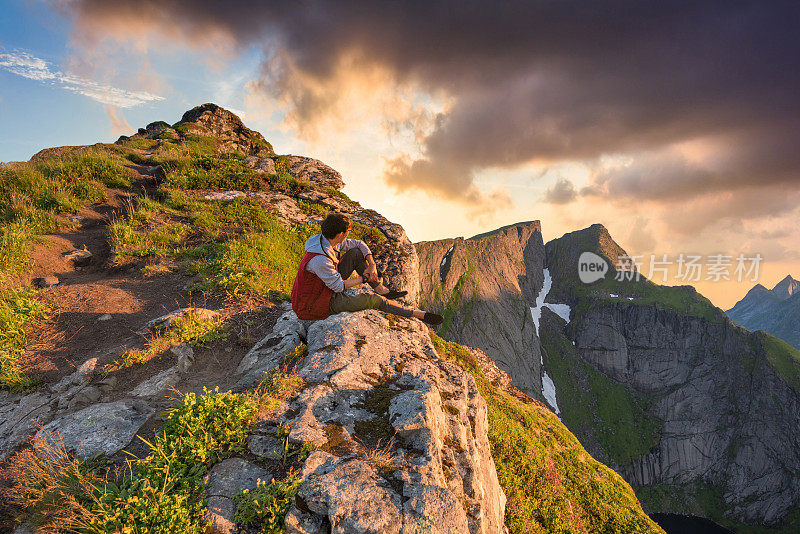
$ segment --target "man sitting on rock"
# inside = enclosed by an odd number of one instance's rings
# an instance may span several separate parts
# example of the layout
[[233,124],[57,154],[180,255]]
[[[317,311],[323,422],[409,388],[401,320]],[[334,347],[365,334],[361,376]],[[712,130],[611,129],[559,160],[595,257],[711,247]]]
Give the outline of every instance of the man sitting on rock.
[[[363,241],[347,238],[351,225],[351,220],[342,214],[332,213],[327,216],[321,225],[322,233],[310,237],[305,244],[305,254],[300,263],[291,294],[292,308],[300,320],[317,320],[326,318],[330,315],[346,311],[351,312],[374,309],[405,317],[416,317],[431,325],[438,325],[444,321],[441,315],[404,307],[393,300],[406,295],[407,291],[393,291],[384,286],[378,278],[376,265],[369,247]],[[374,292],[348,295],[343,290],[368,282]],[[349,279],[353,272],[358,274],[357,278]]]

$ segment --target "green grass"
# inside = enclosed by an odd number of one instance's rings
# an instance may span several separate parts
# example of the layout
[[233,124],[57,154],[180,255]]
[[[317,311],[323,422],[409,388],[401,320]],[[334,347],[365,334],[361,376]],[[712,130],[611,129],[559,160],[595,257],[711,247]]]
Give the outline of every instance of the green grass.
[[512,534],[521,533],[577,532],[596,533],[663,532],[642,510],[630,486],[615,472],[592,458],[553,413],[538,403],[526,404],[493,386],[482,374],[473,356],[462,347],[431,334],[432,341],[439,355],[451,359],[472,374],[488,407],[489,439],[500,483],[507,497],[506,524]]
[[[440,329],[441,334],[445,335],[449,332],[453,325],[453,321],[457,312],[464,306],[464,292],[468,287],[473,290],[473,299],[476,281],[474,279],[474,266],[470,266],[467,271],[462,274],[457,281],[451,293],[446,299],[442,298],[443,302],[441,309],[444,320]],[[441,289],[437,288],[437,295],[441,295]]]
[[[106,475],[94,467],[99,462],[76,459],[59,446],[44,447],[42,452],[22,451],[8,461],[6,474],[13,483],[3,495],[22,512],[22,519],[50,531],[75,531],[87,533],[127,532],[140,534],[182,532],[199,534],[206,531],[206,476],[213,465],[226,458],[243,453],[246,447],[246,439],[258,414],[296,391],[298,377],[275,376],[251,393],[205,391],[202,395],[186,394],[178,405],[169,412],[163,428],[152,442],[145,441],[151,449],[148,457],[128,459],[126,472],[119,478]],[[284,455],[289,473],[298,467],[310,449],[306,446],[292,446],[291,454]],[[273,489],[284,497],[295,489],[296,482],[289,476],[281,487],[277,482]],[[272,515],[275,522],[283,522],[282,508]]]
[[618,466],[628,466],[633,460],[646,454],[659,443],[662,422],[646,413],[643,401],[633,395],[623,386],[584,363],[582,367],[587,374],[592,398],[594,402],[593,407],[596,415],[594,436]]
[[36,235],[54,232],[67,225],[59,215],[65,213],[76,213],[83,205],[105,199],[107,187],[120,188],[131,187],[132,172],[124,167],[124,160],[112,151],[92,147],[65,151],[57,156],[20,163],[15,163],[0,169],[0,183],[4,184],[0,192],[0,254],[4,259],[0,268],[0,281],[22,271],[28,264],[27,254],[28,246]]
[[133,138],[121,141],[117,145],[128,148],[144,150],[148,150],[154,148],[158,143],[154,140],[142,137],[137,138]]
[[0,291],[0,387],[17,391],[27,388],[33,385],[32,381],[23,374],[19,367],[18,360],[22,356],[27,339],[26,332],[26,326],[43,317],[45,313],[45,306],[37,300],[35,292],[26,288],[12,288]]
[[[667,286],[655,284],[643,277],[639,280],[615,280],[612,275],[593,284],[585,284],[577,283],[572,286],[572,294],[577,299],[576,314],[582,314],[596,302],[608,303],[612,302],[627,306],[651,306],[661,309],[678,312],[683,315],[702,318],[714,323],[721,323],[725,321],[725,314],[715,307],[707,298],[700,294],[691,286]],[[610,294],[616,294],[620,297],[610,297]],[[627,299],[633,297],[633,302]]]
[[800,352],[789,344],[763,331],[756,331],[754,334],[762,346],[768,361],[778,374],[795,392],[800,393]]
[[269,175],[267,179],[271,189],[282,192],[290,196],[295,196],[304,191],[308,191],[312,187],[310,183],[295,178],[286,172],[280,172],[276,174]]
[[233,154],[221,154],[219,155],[205,155],[198,157],[185,157],[162,160],[162,167],[166,175],[165,188],[191,189],[238,190],[245,191],[263,188],[258,173],[246,167],[242,159]]
[[307,215],[316,217],[323,218],[331,211],[328,207],[323,204],[317,202],[313,202],[307,201],[301,199],[297,201],[297,203],[299,208]]
[[290,293],[299,262],[304,252],[303,246],[306,239],[316,231],[311,228],[288,229],[276,221],[270,229],[230,240],[208,249],[190,269],[204,278],[197,284],[197,288],[217,290],[233,296],[249,293],[266,295],[271,291]]
[[121,257],[141,258],[150,256],[173,257],[183,261],[187,273],[201,276],[194,288],[218,291],[233,296],[250,293],[267,294],[271,291],[289,293],[300,260],[304,252],[303,246],[306,239],[319,230],[309,226],[290,228],[281,223],[254,199],[239,198],[229,202],[208,201],[196,199],[177,189],[161,190],[162,201],[143,199],[135,209],[129,210],[127,217],[112,222],[109,231],[109,240],[114,254]]
[[474,253],[469,248],[465,250],[467,257],[467,262],[465,266],[465,270],[459,277],[451,292],[447,293],[438,277],[435,285],[427,298],[423,296],[421,305],[426,309],[430,309],[442,315],[444,320],[439,330],[440,335],[445,336],[451,332],[456,315],[463,311],[462,324],[466,324],[471,319],[471,310],[476,298],[475,294],[477,289],[475,276],[476,260]]
[[368,226],[356,221],[352,221],[351,234],[351,238],[359,239],[373,246],[378,246],[384,243],[387,239],[384,233],[380,229],[373,226]]

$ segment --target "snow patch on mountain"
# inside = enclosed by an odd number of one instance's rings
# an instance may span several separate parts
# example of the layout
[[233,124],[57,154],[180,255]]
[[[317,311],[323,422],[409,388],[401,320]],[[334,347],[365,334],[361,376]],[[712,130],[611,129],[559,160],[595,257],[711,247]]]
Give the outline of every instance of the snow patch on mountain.
[[544,397],[547,402],[553,409],[554,413],[558,415],[560,411],[557,404],[556,396],[556,392],[554,383],[547,373],[543,370],[542,383],[543,387],[542,389],[542,393]]
[[569,305],[565,304],[546,303],[544,302],[552,286],[552,278],[548,269],[543,270],[544,279],[542,288],[536,298],[535,306],[530,308],[532,317],[536,330],[537,336],[539,333],[539,325],[543,308],[547,307],[568,323],[570,322],[570,315],[571,309]]

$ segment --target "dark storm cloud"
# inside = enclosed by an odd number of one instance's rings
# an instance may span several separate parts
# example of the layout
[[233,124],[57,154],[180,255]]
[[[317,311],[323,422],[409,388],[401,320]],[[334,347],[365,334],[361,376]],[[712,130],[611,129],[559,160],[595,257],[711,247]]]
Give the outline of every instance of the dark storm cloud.
[[[401,189],[420,188],[475,204],[482,199],[473,181],[474,172],[487,167],[512,167],[529,161],[594,160],[603,154],[625,154],[634,158],[630,166],[598,174],[587,192],[649,199],[674,198],[711,190],[738,190],[755,183],[797,185],[800,160],[795,144],[800,132],[800,47],[798,42],[800,5],[795,2],[637,2],[349,2],[141,1],[134,5],[120,0],[81,0],[68,3],[77,15],[78,31],[97,38],[107,31],[126,33],[137,27],[161,28],[165,35],[195,43],[208,31],[222,32],[242,46],[263,43],[278,50],[295,70],[266,70],[270,81],[261,85],[274,95],[286,98],[306,121],[332,103],[318,100],[290,79],[297,71],[321,84],[337,76],[338,58],[357,53],[364,62],[390,69],[398,83],[410,83],[426,91],[447,93],[454,102],[423,142],[421,159],[410,162],[394,161],[387,173],[387,182]],[[711,162],[669,160],[672,144],[702,138],[717,140],[724,148]]]
[[576,188],[572,182],[564,178],[561,178],[550,188],[545,192],[544,201],[555,204],[565,204],[571,202],[576,198],[577,194]]

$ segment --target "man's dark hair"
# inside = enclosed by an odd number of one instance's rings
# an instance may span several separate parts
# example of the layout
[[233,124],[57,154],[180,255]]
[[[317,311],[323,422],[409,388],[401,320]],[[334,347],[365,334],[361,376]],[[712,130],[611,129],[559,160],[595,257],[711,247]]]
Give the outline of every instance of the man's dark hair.
[[348,230],[351,226],[351,220],[347,217],[338,213],[330,213],[323,221],[321,224],[321,230],[324,237],[330,240],[340,233]]

